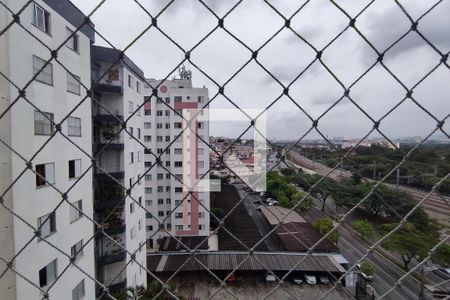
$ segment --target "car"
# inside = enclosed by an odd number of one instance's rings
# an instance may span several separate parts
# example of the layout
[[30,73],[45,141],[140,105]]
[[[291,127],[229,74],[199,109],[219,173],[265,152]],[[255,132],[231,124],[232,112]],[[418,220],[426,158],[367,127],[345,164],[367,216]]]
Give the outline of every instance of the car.
[[256,209],[257,211],[261,211],[261,208],[264,206],[260,205],[262,206],[258,206]]
[[226,277],[225,281],[228,283],[235,283],[237,282],[237,278],[233,272],[232,274],[230,274]]
[[266,273],[265,277],[265,281],[268,282],[274,282],[276,281],[276,277],[272,274],[268,273]]
[[331,282],[330,281],[328,277],[326,276],[320,276],[319,278],[319,282],[323,284],[327,284]]
[[450,279],[450,268],[440,268],[433,270],[434,273],[439,276],[443,278],[444,279]]
[[299,278],[294,278],[293,281],[293,283],[299,285],[303,283],[303,279]]
[[264,192],[260,192],[260,196],[262,197],[265,197],[266,195],[266,193]]
[[311,275],[305,274],[305,277],[304,275],[306,283],[310,285],[315,285],[317,283],[316,278],[314,275]]
[[255,199],[257,200],[253,200],[253,203],[258,204],[256,203],[261,203],[261,200],[259,199]]
[[271,198],[267,198],[266,201],[268,203],[269,203],[275,200],[276,199]]

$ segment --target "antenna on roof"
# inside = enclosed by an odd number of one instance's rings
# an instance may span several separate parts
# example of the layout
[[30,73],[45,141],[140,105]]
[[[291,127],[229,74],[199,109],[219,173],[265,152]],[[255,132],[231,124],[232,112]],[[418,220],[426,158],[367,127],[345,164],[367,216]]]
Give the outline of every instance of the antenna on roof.
[[185,80],[191,80],[192,78],[192,73],[188,68],[187,70],[184,64],[179,68],[178,69],[180,79]]

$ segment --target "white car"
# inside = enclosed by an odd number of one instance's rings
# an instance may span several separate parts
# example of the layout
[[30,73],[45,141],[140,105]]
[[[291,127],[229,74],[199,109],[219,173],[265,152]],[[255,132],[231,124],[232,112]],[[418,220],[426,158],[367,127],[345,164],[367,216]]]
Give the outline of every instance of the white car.
[[323,284],[327,284],[330,283],[329,278],[326,276],[320,276],[319,278],[319,282]]
[[299,285],[303,283],[303,279],[298,278],[294,278],[293,280],[294,284],[295,284]]
[[266,203],[270,203],[271,202],[276,200],[272,198],[267,198],[266,201]]
[[307,284],[311,285],[315,285],[317,283],[316,278],[314,275],[305,275],[305,280]]
[[267,273],[265,277],[266,282],[275,282],[276,280],[275,276],[273,274]]

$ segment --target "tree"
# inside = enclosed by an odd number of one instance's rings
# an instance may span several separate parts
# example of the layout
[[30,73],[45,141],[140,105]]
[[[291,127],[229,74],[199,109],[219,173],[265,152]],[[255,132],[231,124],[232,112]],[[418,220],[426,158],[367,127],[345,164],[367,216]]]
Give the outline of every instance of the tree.
[[374,276],[373,275],[375,271],[374,265],[369,261],[365,260],[361,262],[360,268],[363,273],[370,276]]
[[[396,252],[401,255],[404,265],[405,270],[409,270],[409,265],[412,259],[415,258],[419,260],[427,256],[429,251],[438,241],[435,233],[429,232],[424,232],[417,230],[413,223],[406,223],[403,227],[396,231],[387,238],[383,244],[386,249]],[[387,233],[396,227],[399,223],[392,223],[390,224],[384,224],[380,226],[380,231]]]
[[357,220],[352,223],[352,228],[357,231],[360,235],[362,239],[369,238],[369,239],[372,238],[375,232],[373,226],[366,220]]
[[450,245],[448,244],[443,244],[437,248],[434,253],[433,258],[432,256],[433,261],[437,263],[447,267],[450,266]]
[[[327,234],[329,232],[333,229],[333,222],[331,219],[327,218],[323,218],[316,220],[313,225],[313,227],[317,230],[323,235]],[[339,236],[339,235],[337,231],[333,231],[327,238],[332,242],[336,244],[337,244]]]

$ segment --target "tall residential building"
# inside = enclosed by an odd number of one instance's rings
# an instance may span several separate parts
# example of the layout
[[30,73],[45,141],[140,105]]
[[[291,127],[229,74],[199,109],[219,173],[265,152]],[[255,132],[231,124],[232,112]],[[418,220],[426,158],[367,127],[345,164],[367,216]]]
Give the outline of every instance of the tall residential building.
[[[162,238],[170,236],[209,236],[209,219],[210,197],[209,192],[194,188],[192,195],[188,193],[189,182],[193,184],[209,170],[209,147],[199,137],[208,143],[209,139],[209,126],[207,113],[195,110],[202,108],[209,100],[207,87],[199,88],[192,86],[190,72],[183,68],[178,79],[164,81],[149,79],[144,90],[146,98],[143,135],[144,143],[147,148],[145,159],[146,170],[150,169],[145,175],[145,206],[150,213],[146,215],[147,242],[148,250],[157,249]],[[157,97],[152,96],[153,88],[157,88]],[[191,129],[187,128],[187,122],[191,118]],[[157,159],[160,155],[161,159],[159,165]],[[203,179],[209,179],[208,173]]]
[[[73,36],[74,31],[85,21],[85,16],[68,0],[38,0],[34,1],[18,0],[3,0],[0,12],[0,28],[7,29],[0,37],[0,140],[0,194],[5,196],[0,200],[8,209],[0,205],[0,299],[42,299],[47,292],[50,299],[95,299],[95,283],[79,269],[91,275],[95,274],[94,259],[93,225],[87,216],[93,216],[92,193],[92,173],[89,169],[92,143],[91,102],[89,98],[83,101],[86,94],[80,83],[89,88],[91,82],[90,63],[90,47],[94,39],[93,25],[85,26]],[[14,18],[5,6],[20,18],[20,26],[16,23],[7,28]],[[63,67],[54,59],[47,63],[52,56],[50,50],[58,49],[57,56]],[[15,258],[7,267],[4,260],[10,261]],[[34,75],[36,80],[27,85]],[[9,208],[19,217],[14,217]]]
[[[139,204],[143,206],[144,190],[144,179],[138,180],[144,175],[144,148],[139,142],[143,141],[142,127],[144,122],[142,114],[143,108],[137,110],[143,103],[144,72],[127,57],[120,58],[118,50],[96,46],[92,46],[92,76],[95,101],[92,106],[93,122],[93,137],[94,143],[93,152],[100,168],[96,169],[94,176],[94,205],[96,221],[101,222],[107,220],[104,224],[104,232],[108,235],[98,234],[96,238],[96,263],[98,280],[109,286],[111,291],[126,287],[146,286],[146,271],[139,265],[146,266],[145,231],[145,211]],[[131,254],[135,254],[135,261],[130,262]],[[129,196],[124,189],[131,189]],[[126,128],[128,132],[120,129]]]

